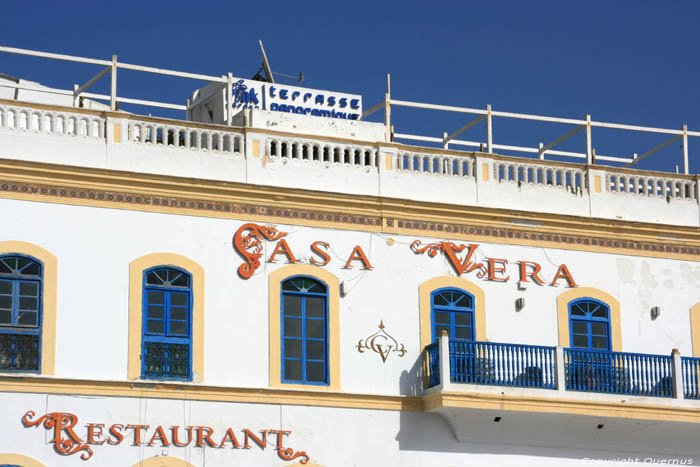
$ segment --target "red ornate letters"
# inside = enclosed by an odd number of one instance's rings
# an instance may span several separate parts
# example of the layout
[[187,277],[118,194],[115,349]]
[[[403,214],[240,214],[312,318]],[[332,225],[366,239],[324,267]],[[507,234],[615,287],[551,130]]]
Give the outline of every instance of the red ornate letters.
[[261,263],[259,259],[262,255],[262,240],[274,241],[287,235],[287,232],[280,232],[273,226],[263,226],[252,223],[247,223],[240,227],[236,232],[233,239],[234,249],[247,261],[238,268],[238,274],[244,279],[250,278]]
[[53,438],[50,442],[54,444],[55,450],[62,455],[71,455],[82,451],[80,458],[83,460],[87,460],[91,458],[93,454],[92,449],[87,444],[83,444],[82,439],[72,430],[78,421],[78,417],[70,413],[48,413],[35,420],[32,420],[36,414],[32,411],[27,411],[23,417],[22,421],[25,427],[35,427],[39,426],[43,423],[44,428],[54,432]]
[[470,261],[479,244],[470,244],[469,249],[464,260],[460,260],[456,254],[468,247],[465,245],[457,245],[451,242],[438,242],[429,244],[422,247],[420,240],[416,240],[411,244],[411,248],[417,255],[427,251],[429,257],[435,257],[441,250],[448,259],[458,275],[471,272],[479,268],[477,275],[480,279],[486,275],[487,271],[486,267],[481,263],[477,263]]
[[[273,225],[264,226],[252,223],[246,223],[237,230],[233,238],[233,246],[238,253],[246,262],[238,267],[238,273],[242,279],[249,279],[261,264],[260,259],[263,255],[263,241],[278,241],[268,258],[267,262],[274,263],[281,257],[285,258],[288,264],[298,263],[300,261],[295,257],[291,247],[285,238],[288,233],[277,230]],[[324,241],[315,241],[309,246],[312,254],[308,261],[313,265],[324,266],[331,262],[331,257],[327,252],[331,245]],[[353,268],[355,262],[360,262],[363,269],[371,270],[372,266],[361,246],[355,245],[343,268],[348,269]]]
[[[411,249],[417,254],[427,253],[430,258],[435,257],[440,251],[446,256],[458,276],[477,270],[477,277],[483,279],[494,282],[508,282],[511,276],[507,274],[507,267],[509,263],[507,259],[493,258],[485,258],[486,264],[472,260],[479,244],[459,245],[447,241],[431,243],[423,246],[419,240],[414,240],[411,245]],[[545,281],[539,276],[542,267],[536,262],[520,260],[516,262],[519,268],[519,283],[525,283],[531,280],[539,285],[545,285]],[[566,280],[569,287],[578,287],[565,263],[558,267],[552,282],[548,285],[557,286],[560,279]],[[467,252],[463,260],[457,255],[468,248]]]
[[[262,450],[268,448],[268,435],[276,435],[276,450],[280,458],[286,461],[298,459],[301,464],[307,464],[310,458],[305,451],[297,451],[284,445],[284,436],[292,434],[291,430],[277,430],[273,429],[261,430],[261,439],[252,430],[245,428],[241,430],[245,439],[244,447],[239,443],[232,428],[228,427],[223,436],[212,427],[204,426],[187,426],[188,437],[186,443],[178,439],[178,426],[172,426],[168,431],[161,425],[156,426],[151,433],[151,425],[113,424],[108,428],[109,438],[105,439],[105,423],[87,423],[86,442],[73,430],[78,423],[78,417],[71,413],[48,413],[35,420],[35,411],[27,411],[22,418],[22,422],[26,428],[42,426],[48,430],[53,430],[53,438],[50,442],[54,444],[55,450],[62,455],[70,455],[81,452],[80,458],[86,461],[94,455],[91,445],[118,445],[125,441],[124,430],[133,430],[133,446],[151,446],[159,444],[163,447],[175,446],[184,447],[192,443],[199,447],[206,446],[222,450],[229,442],[232,449],[248,449],[252,447],[250,440]],[[170,439],[167,432],[171,433]]]

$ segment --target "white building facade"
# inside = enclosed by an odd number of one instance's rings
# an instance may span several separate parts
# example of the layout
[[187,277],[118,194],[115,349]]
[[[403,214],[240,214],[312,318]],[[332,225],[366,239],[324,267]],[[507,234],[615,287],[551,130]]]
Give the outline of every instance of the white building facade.
[[700,431],[700,214],[697,176],[525,159],[487,153],[413,147],[389,141],[383,124],[248,109],[231,126],[147,117],[120,112],[2,99],[0,103],[0,409],[4,435],[0,439],[0,466],[145,466],[314,465],[401,466],[667,464],[691,465],[700,462],[697,436]]

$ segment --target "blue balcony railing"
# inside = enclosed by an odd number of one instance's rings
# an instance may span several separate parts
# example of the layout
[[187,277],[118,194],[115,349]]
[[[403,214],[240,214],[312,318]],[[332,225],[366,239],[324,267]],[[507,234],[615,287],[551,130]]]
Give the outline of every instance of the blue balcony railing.
[[565,380],[567,390],[662,397],[673,397],[672,356],[573,349],[564,349]]
[[434,342],[426,347],[426,351],[428,378],[428,387],[432,387],[438,385],[440,381],[439,349],[439,345],[438,342]]
[[682,375],[684,397],[687,399],[700,399],[700,358],[685,357],[681,357]]
[[450,340],[449,347],[451,378],[452,382],[506,386],[556,389],[556,368],[553,347],[471,341]]
[[[673,356],[574,349],[563,349],[563,360],[557,363],[555,347],[459,340],[451,339],[448,344],[450,382],[545,389],[557,389],[560,383],[564,390],[660,397],[674,397]],[[700,399],[700,358],[681,357],[684,397],[690,399]],[[426,367],[429,388],[440,384],[441,370],[439,342],[435,342],[426,347]],[[563,376],[563,381],[557,382],[557,365]]]

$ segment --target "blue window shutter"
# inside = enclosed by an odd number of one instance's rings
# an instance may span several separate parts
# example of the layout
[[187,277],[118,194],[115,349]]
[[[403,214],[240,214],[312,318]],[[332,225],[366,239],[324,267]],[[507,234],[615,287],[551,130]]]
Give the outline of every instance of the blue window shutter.
[[25,255],[9,254],[0,256],[0,371],[7,372],[40,373],[41,369],[41,340],[43,300],[43,266],[41,262],[34,258]]
[[329,385],[328,350],[329,345],[328,334],[328,288],[323,282],[308,276],[294,276],[282,282],[281,293],[281,382],[288,383],[319,385]]
[[185,270],[171,266],[159,266],[144,271],[143,277],[142,310],[142,379],[150,379],[192,381],[192,294],[191,275]]
[[573,348],[604,351],[611,351],[610,330],[610,308],[606,303],[592,298],[581,298],[568,303],[570,340],[570,347]]
[[434,343],[438,340],[443,330],[447,331],[448,335],[450,339],[466,340],[475,340],[474,331],[475,327],[474,318],[474,296],[460,289],[454,288],[442,288],[431,292],[431,318],[432,340]]

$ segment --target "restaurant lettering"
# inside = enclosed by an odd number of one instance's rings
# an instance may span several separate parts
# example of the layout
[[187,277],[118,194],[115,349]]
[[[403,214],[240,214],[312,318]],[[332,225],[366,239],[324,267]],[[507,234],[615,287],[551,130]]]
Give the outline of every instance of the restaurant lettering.
[[245,428],[238,430],[228,427],[223,433],[207,426],[178,426],[119,424],[89,423],[82,428],[77,428],[79,418],[71,413],[56,412],[48,413],[37,418],[35,411],[27,411],[21,420],[26,428],[42,426],[51,433],[49,441],[60,455],[80,454],[80,458],[86,461],[94,455],[93,446],[115,446],[124,443],[134,446],[184,447],[191,444],[197,447],[207,447],[225,449],[249,449],[255,445],[264,451],[269,446],[275,450],[280,458],[286,461],[298,459],[301,464],[305,464],[310,460],[306,451],[297,451],[284,445],[287,436],[291,435],[292,430],[266,429],[255,431]]

